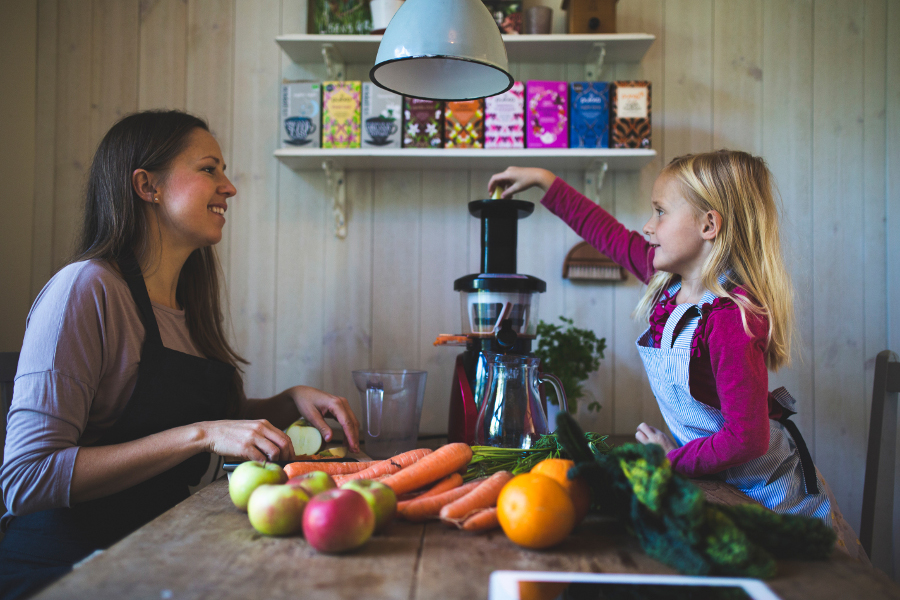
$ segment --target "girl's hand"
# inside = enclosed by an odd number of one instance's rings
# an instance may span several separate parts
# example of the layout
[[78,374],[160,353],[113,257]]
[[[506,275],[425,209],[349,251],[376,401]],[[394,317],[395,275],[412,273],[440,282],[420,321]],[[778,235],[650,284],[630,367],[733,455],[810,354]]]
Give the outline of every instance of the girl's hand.
[[352,452],[359,452],[359,424],[346,398],[336,396],[308,386],[295,386],[286,391],[293,398],[299,413],[321,432],[326,443],[332,439],[332,431],[323,418],[329,416],[337,420],[342,427],[347,444]]
[[676,444],[662,431],[645,423],[641,423],[638,427],[635,437],[638,442],[644,445],[652,443],[662,446],[666,453],[677,448]]
[[197,423],[196,426],[200,428],[205,450],[223,456],[233,456],[262,462],[275,461],[292,461],[295,457],[290,437],[263,418],[258,420],[229,420]]
[[489,194],[498,186],[505,188],[500,197],[506,199],[519,192],[538,185],[545,193],[557,177],[553,173],[545,169],[535,168],[508,167],[505,171],[492,176],[488,185]]

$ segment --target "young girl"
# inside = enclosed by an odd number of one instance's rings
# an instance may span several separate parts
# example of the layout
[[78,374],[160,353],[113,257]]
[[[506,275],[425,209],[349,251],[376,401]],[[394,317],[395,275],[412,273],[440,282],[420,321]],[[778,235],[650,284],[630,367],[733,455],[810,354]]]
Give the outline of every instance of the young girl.
[[768,371],[789,364],[793,317],[791,285],[782,261],[771,175],[763,160],[743,152],[723,151],[678,157],[666,166],[655,182],[651,197],[653,214],[642,230],[648,239],[624,227],[615,218],[547,170],[512,167],[490,179],[489,190],[504,185],[503,199],[536,185],[547,192],[541,202],[591,244],[649,285],[636,310],[636,316],[650,325],[636,343],[654,393],[674,441],[658,429],[642,423],[635,434],[638,442],[661,444],[676,471],[691,477],[717,474],[755,500],[777,512],[815,516],[830,524],[830,505],[801,436],[788,417],[795,414],[794,400],[783,387],[768,393]]
[[236,195],[218,144],[202,120],[178,111],[151,111],[127,116],[113,126],[98,146],[89,174],[82,231],[76,257],[47,283],[30,311],[17,371],[0,480],[8,512],[0,523],[6,535],[0,544],[0,598],[30,593],[68,571],[74,563],[111,544],[186,498],[208,467],[210,453],[266,461],[294,459],[291,441],[281,430],[302,414],[331,439],[331,431],[323,417],[330,414],[340,422],[351,448],[357,450],[358,424],[345,399],[305,386],[295,386],[271,398],[246,399],[237,363],[244,362],[226,341],[219,301],[218,262],[212,246],[220,241],[230,198]]

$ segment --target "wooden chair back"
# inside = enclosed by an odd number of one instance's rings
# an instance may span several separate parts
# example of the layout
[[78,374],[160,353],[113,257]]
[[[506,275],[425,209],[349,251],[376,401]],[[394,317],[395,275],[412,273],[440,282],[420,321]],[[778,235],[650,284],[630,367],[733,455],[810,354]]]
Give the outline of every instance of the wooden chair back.
[[867,455],[860,527],[860,542],[874,565],[896,580],[900,570],[900,549],[895,542],[900,537],[894,529],[900,529],[900,522],[894,519],[894,501],[896,457],[897,452],[898,396],[900,389],[900,360],[895,352],[886,349],[877,355],[875,369]]

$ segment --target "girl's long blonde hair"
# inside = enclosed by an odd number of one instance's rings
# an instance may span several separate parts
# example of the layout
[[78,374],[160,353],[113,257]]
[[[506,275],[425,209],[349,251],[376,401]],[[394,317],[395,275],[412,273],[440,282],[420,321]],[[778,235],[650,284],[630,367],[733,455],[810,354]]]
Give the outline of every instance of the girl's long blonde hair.
[[[769,170],[764,160],[744,152],[722,150],[714,152],[681,156],[674,159],[663,169],[662,174],[675,178],[681,185],[686,199],[700,216],[714,210],[722,216],[722,229],[713,242],[713,248],[702,269],[702,284],[718,296],[732,299],[739,307],[745,331],[750,334],[746,312],[767,317],[769,326],[765,366],[774,371],[790,364],[791,339],[794,331],[793,288],[782,258],[774,184]],[[646,322],[661,295],[674,281],[672,273],[658,271],[653,276],[644,295],[635,309],[635,317]],[[718,283],[719,275],[731,272],[725,285]],[[734,286],[741,286],[749,296],[732,293]]]

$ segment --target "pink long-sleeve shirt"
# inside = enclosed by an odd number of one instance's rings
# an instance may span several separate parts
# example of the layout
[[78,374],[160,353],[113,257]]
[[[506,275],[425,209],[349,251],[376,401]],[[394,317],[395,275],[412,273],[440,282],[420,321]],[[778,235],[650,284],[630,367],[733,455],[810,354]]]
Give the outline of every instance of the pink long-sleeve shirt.
[[[767,451],[769,442],[769,420],[782,417],[781,406],[768,391],[768,372],[765,365],[768,323],[766,318],[747,314],[750,336],[745,330],[738,306],[731,299],[719,298],[701,308],[701,320],[695,333],[689,368],[689,383],[691,394],[696,400],[720,410],[726,423],[721,430],[710,436],[693,440],[669,452],[668,457],[677,472],[693,477],[716,473],[762,456]],[[654,249],[639,232],[629,230],[602,208],[557,178],[542,199],[542,204],[562,219],[590,244],[625,268],[646,284],[655,272],[652,265]],[[674,298],[664,298],[650,319],[651,334],[658,340],[667,319],[676,306]],[[733,293],[744,294],[742,288],[736,288]]]

